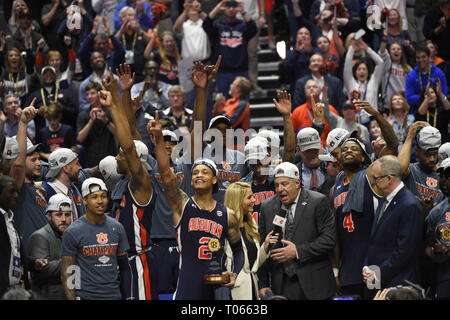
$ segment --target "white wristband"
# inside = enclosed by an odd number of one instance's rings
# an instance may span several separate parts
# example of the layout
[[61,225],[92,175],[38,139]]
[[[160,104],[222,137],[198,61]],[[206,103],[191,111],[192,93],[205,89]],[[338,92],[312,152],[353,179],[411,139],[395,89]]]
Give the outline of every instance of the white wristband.
[[337,268],[333,268],[334,277],[337,278],[339,275],[339,270],[341,269]]

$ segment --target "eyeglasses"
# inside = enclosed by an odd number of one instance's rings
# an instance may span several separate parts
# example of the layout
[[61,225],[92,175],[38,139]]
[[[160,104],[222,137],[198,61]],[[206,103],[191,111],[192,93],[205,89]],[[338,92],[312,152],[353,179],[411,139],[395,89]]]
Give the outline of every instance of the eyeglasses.
[[378,176],[373,176],[374,182],[376,183],[380,182],[378,181],[389,176],[391,176],[389,173],[388,175]]

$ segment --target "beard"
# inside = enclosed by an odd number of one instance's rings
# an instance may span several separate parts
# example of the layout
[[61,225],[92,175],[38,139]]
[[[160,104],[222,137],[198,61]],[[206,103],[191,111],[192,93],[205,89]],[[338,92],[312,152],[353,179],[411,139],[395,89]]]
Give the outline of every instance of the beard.
[[345,163],[342,164],[344,171],[356,172],[360,170],[362,167],[362,163],[357,161],[353,161],[355,162]]

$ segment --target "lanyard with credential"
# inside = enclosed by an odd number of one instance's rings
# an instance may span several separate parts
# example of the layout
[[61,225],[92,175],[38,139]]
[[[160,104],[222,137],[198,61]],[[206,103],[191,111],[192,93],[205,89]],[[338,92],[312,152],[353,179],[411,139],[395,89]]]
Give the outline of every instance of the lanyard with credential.
[[[57,83],[55,87],[55,92],[53,101],[50,101],[50,103],[56,103],[57,101],[59,89],[59,84]],[[44,92],[44,88],[41,88],[41,91],[42,105],[46,107],[47,105],[45,96]]]
[[[132,45],[131,51],[135,51],[134,50],[137,38],[137,35],[138,34],[134,33]],[[122,41],[125,48],[127,51],[126,47],[127,49],[127,42],[125,36],[126,35],[122,35]]]

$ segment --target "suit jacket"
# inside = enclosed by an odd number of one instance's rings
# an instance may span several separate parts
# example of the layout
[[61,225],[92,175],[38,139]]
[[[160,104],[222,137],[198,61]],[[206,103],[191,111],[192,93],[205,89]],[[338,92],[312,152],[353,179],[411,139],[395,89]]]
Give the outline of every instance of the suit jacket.
[[[329,255],[336,243],[336,235],[335,222],[328,198],[320,193],[302,188],[296,208],[293,224],[293,232],[292,241],[296,246],[299,259],[295,259],[297,279],[307,299],[311,300],[328,299],[336,293],[336,285]],[[283,265],[268,259],[259,273],[259,288],[271,287],[275,295],[280,294],[282,289]],[[277,194],[262,203],[259,222],[259,230],[261,239],[265,239],[266,235],[273,230],[273,217],[280,212],[281,204]]]
[[36,231],[30,236],[28,244],[28,254],[30,258],[35,259],[39,258],[44,259],[48,259],[50,265],[46,269],[39,271],[32,272],[32,289],[38,294],[40,298],[54,300],[65,300],[65,294],[60,278],[60,269],[61,247],[62,239],[55,232],[50,224],[47,225]]
[[[258,243],[256,243],[257,251],[257,257],[253,265],[250,266],[248,257],[248,253],[245,241],[241,238],[244,254],[244,265],[236,278],[236,282],[234,287],[231,291],[232,300],[252,300],[252,281],[256,289],[255,296],[258,297],[258,277],[257,273],[260,267],[266,260],[268,256],[263,247]],[[227,240],[225,248],[225,252],[227,256],[227,270],[231,272],[232,260],[232,251]]]
[[424,227],[424,215],[421,206],[412,193],[404,186],[396,195],[389,204],[380,220],[372,231],[370,236],[366,261],[367,266],[374,265],[379,266],[380,270],[381,284],[382,288],[386,288],[398,285],[404,285],[404,279],[417,283],[418,277],[418,260],[420,255],[424,248],[422,244]]
[[[327,74],[324,76],[324,80],[328,87],[329,104],[333,105],[338,111],[340,111],[344,102],[345,102],[345,97],[343,93],[343,85],[341,80],[333,76]],[[293,100],[293,104],[294,108],[303,104],[306,102],[305,90],[305,86],[307,81],[313,79],[311,74],[303,77],[296,81],[294,95]]]

